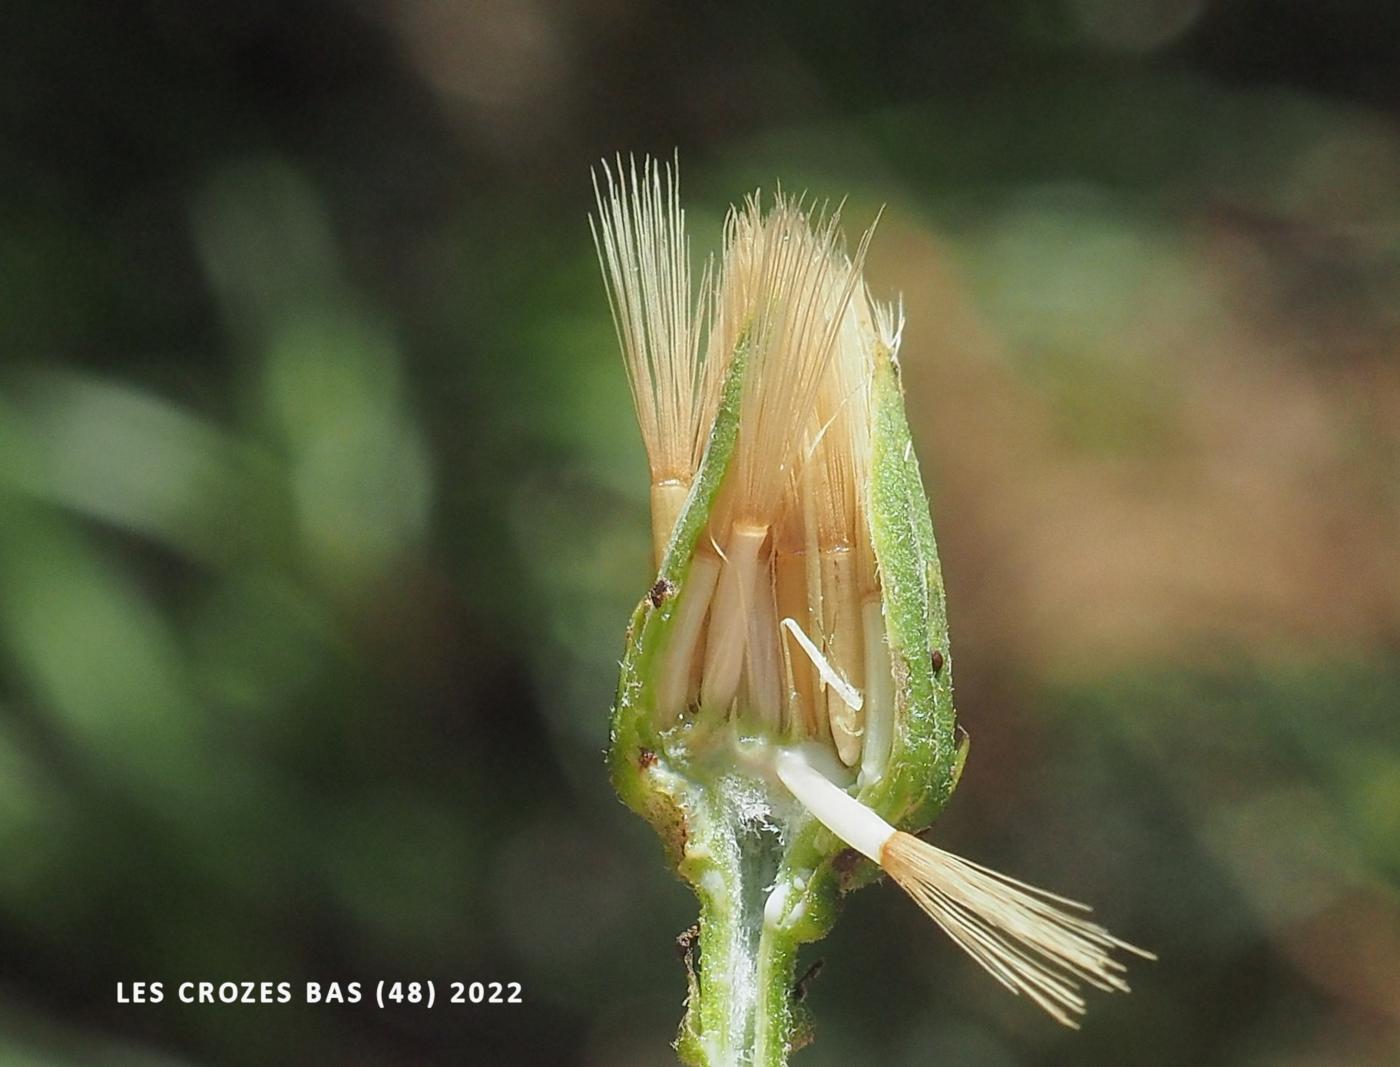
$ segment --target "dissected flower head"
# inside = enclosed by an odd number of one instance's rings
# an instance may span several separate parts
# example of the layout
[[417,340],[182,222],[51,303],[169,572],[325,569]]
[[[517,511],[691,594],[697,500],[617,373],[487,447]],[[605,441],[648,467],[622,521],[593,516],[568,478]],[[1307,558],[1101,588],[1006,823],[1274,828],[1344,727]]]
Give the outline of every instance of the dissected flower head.
[[[850,253],[842,242],[839,214],[780,193],[767,203],[756,193],[728,213],[720,264],[691,298],[683,220],[671,170],[647,163],[625,183],[605,166],[595,233],[651,466],[659,577],[633,620],[614,719],[612,759],[618,790],[657,825],[707,906],[727,873],[720,845],[758,825],[776,842],[761,935],[809,941],[825,932],[836,896],[860,883],[843,855],[862,854],[890,875],[952,939],[1000,981],[1070,1026],[1085,1006],[1077,988],[1127,989],[1111,950],[1138,951],[1077,914],[1083,907],[990,872],[911,835],[929,825],[955,786],[967,748],[957,743],[943,589],[929,514],[905,422],[898,364],[904,309],[873,300],[861,276],[870,230]],[[683,486],[682,499],[656,495],[656,485]]]

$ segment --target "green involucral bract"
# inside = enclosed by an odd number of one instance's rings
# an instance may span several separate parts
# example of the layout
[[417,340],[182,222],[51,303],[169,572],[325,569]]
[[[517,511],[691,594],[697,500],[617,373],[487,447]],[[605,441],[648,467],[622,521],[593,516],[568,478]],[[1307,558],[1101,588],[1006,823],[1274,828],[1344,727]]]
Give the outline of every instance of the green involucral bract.
[[[688,1008],[676,1045],[684,1060],[702,1067],[776,1067],[805,1039],[806,1026],[793,987],[797,948],[826,935],[835,921],[843,894],[874,879],[879,868],[845,845],[801,808],[771,774],[771,752],[791,738],[754,735],[742,714],[715,722],[710,711],[686,712],[675,724],[664,724],[655,707],[656,680],[696,553],[726,478],[737,436],[748,343],[742,339],[731,361],[705,456],[666,552],[656,587],[666,595],[644,596],[631,619],[611,727],[610,768],[620,798],[654,825],[678,874],[693,887],[700,901],[698,962],[690,966]],[[871,534],[881,580],[884,618],[894,677],[895,723],[890,759],[879,779],[861,785],[858,800],[899,828],[916,833],[929,825],[952,794],[966,749],[957,745],[944,591],[930,516],[906,420],[899,365],[883,346],[873,356],[870,482],[867,486]]]

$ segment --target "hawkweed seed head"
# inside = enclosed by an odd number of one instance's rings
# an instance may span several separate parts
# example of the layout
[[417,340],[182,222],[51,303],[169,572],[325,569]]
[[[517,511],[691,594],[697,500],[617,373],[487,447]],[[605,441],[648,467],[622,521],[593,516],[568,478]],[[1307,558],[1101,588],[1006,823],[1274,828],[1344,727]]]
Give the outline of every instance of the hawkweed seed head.
[[797,944],[825,935],[843,895],[884,871],[992,977],[1071,1027],[1085,1008],[1080,986],[1126,991],[1115,949],[1148,956],[1083,917],[1083,906],[986,870],[917,838],[952,794],[968,751],[955,719],[944,593],[932,525],[905,417],[898,362],[904,308],[872,299],[861,274],[873,226],[849,254],[841,237],[841,214],[788,195],[750,195],[726,217],[720,266],[691,291],[688,245],[673,166],[603,164],[594,234],[650,465],[657,576],[632,618],[612,726],[610,761],[618,793],[656,826],[674,863],[701,899],[700,950],[678,1048],[693,1064],[782,1064],[797,1039],[798,1007],[789,994]]

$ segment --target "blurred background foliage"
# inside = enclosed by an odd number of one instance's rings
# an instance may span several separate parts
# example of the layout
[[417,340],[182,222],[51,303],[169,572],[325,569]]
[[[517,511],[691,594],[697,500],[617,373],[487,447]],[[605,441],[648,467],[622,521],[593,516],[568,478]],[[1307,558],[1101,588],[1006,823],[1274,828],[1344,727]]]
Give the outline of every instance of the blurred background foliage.
[[[938,838],[968,856],[1097,903],[1107,925],[1162,954],[1072,1036],[1008,998],[889,888],[852,897],[809,993],[818,1028],[805,1064],[1382,1065],[1400,1061],[1400,15],[1393,3],[1176,0],[767,5],[741,13],[708,6],[418,0],[94,4],[4,4],[0,76],[0,1059],[5,1064],[652,1064],[665,1062],[685,984],[670,942],[694,914],[646,828],[611,798],[600,761],[624,618],[649,581],[645,468],[587,234],[590,165],[613,152],[681,153],[697,252],[713,246],[725,204],[760,183],[844,196],[853,227],[889,203],[868,268],[878,291],[905,293],[908,400],[943,549],[971,762]],[[117,1005],[118,980],[519,979],[525,1008],[207,1007]]]

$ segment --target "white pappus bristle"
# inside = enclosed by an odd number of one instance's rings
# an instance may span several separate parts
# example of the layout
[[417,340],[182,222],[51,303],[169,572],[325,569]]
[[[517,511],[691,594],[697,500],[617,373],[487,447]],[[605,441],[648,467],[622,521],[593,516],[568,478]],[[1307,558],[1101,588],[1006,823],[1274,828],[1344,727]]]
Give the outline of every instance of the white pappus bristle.
[[659,554],[700,461],[717,406],[726,352],[712,351],[703,359],[701,337],[709,306],[710,270],[703,272],[697,294],[692,294],[689,244],[680,197],[678,168],[646,158],[639,169],[635,158],[625,168],[619,156],[615,169],[605,161],[593,177],[598,215],[589,221],[648,459],[652,483]]
[[881,344],[893,357],[897,358],[901,347],[905,320],[902,298],[898,298],[894,302],[887,304],[876,301],[867,293],[874,320],[874,325]]
[[778,519],[799,449],[800,434],[810,415],[859,269],[841,253],[837,214],[814,217],[814,209],[780,194],[766,217],[757,194],[728,216],[718,332],[736,347],[746,343],[748,351],[732,473],[711,523],[711,538],[725,560],[713,603],[704,658],[701,700],[706,707],[723,710],[732,707],[746,659],[751,686],[748,704],[771,726],[779,726],[783,708],[778,651],[770,527]]
[[797,201],[779,196],[769,216],[760,221],[758,199],[750,199],[744,211],[732,216],[725,262],[726,308],[732,317],[725,327],[726,336],[747,328],[752,344],[741,409],[736,465],[734,519],[766,527],[776,518],[791,467],[798,454],[802,430],[813,410],[818,386],[830,360],[844,310],[859,273],[864,241],[852,265],[840,251],[839,214],[814,218],[813,211]]
[[954,941],[1013,993],[1026,995],[1060,1023],[1075,1029],[1086,1005],[1079,991],[1081,982],[1106,991],[1128,991],[1123,964],[1110,956],[1114,948],[1155,960],[1155,955],[1112,936],[1106,929],[1066,909],[1090,910],[1084,905],[1035,888],[962,859],[904,832],[896,833],[885,843],[881,858],[883,868]]

